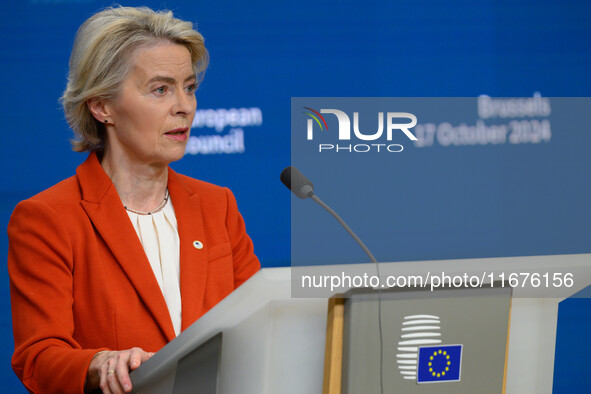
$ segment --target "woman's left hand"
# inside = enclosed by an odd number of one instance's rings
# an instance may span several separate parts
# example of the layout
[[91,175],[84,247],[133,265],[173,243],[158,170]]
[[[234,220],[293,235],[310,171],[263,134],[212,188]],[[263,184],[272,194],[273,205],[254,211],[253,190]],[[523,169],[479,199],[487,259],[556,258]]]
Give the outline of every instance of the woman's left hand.
[[149,359],[154,353],[146,352],[142,348],[135,347],[131,349],[122,351],[104,351],[97,353],[91,362],[87,374],[86,385],[85,390],[92,390],[100,387],[103,393],[110,394],[121,394],[125,392],[130,392],[132,388],[131,380],[129,376],[129,372],[135,370],[143,363]]

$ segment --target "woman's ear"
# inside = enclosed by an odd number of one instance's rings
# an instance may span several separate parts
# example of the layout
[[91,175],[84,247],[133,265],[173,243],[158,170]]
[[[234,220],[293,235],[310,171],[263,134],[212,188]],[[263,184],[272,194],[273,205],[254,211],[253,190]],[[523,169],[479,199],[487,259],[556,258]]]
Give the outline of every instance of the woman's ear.
[[94,117],[100,122],[106,124],[112,123],[113,120],[110,118],[110,114],[108,106],[103,99],[99,98],[90,98],[86,103],[89,110]]

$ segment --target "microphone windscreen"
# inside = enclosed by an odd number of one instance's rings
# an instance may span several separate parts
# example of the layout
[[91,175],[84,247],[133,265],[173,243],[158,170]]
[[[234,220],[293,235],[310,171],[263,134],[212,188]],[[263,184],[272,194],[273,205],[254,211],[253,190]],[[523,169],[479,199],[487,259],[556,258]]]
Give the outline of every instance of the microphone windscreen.
[[285,168],[281,173],[280,178],[283,184],[292,191],[295,195],[301,199],[305,199],[314,195],[313,191],[314,187],[311,181],[300,172],[296,167],[291,166]]

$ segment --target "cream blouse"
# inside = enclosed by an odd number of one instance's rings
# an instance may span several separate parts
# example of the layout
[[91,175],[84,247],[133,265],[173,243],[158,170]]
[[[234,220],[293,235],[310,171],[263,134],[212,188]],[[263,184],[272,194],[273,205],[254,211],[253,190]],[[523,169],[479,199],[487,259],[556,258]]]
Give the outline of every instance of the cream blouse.
[[176,335],[180,334],[181,325],[180,265],[180,254],[178,228],[174,210],[170,197],[163,209],[150,215],[142,215],[127,211],[148,259],[166,302]]

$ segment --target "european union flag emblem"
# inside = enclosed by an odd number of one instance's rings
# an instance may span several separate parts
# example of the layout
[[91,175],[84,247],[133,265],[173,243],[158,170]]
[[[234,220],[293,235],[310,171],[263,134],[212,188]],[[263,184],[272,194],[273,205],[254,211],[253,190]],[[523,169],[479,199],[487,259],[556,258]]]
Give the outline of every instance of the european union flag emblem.
[[462,345],[443,345],[441,346],[434,346],[420,347],[418,355],[418,364],[417,383],[430,383],[441,382],[460,381]]

